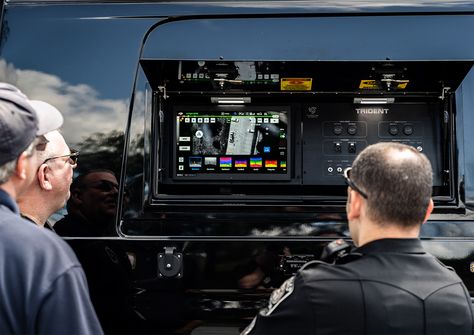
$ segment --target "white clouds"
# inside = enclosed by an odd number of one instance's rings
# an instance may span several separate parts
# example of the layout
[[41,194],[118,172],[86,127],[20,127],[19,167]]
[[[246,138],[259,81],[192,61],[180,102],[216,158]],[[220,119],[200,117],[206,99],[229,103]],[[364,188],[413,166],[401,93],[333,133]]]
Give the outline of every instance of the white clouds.
[[84,138],[98,132],[107,133],[113,130],[125,131],[126,122],[128,111],[128,103],[127,99],[101,99],[99,93],[91,86],[84,84],[72,85],[62,80],[57,76],[42,72],[33,70],[16,69],[13,65],[7,64],[5,60],[0,59],[0,81],[8,82],[18,87],[31,99],[43,100],[57,107],[62,113],[65,120],[62,131],[70,145],[74,146]]

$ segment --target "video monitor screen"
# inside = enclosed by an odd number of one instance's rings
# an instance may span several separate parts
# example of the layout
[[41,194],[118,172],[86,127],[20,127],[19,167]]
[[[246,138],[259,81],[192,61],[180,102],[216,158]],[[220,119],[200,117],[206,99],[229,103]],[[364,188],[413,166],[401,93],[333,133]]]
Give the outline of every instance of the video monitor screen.
[[289,133],[289,108],[275,107],[266,107],[229,106],[225,107],[213,107],[196,109],[180,107],[175,109],[175,178],[182,179],[257,180],[289,179],[290,138]]

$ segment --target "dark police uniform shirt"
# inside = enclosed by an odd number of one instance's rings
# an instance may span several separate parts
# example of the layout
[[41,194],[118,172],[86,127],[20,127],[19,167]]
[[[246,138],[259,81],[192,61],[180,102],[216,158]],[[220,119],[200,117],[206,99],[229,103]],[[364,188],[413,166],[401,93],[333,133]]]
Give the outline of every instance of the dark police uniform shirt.
[[7,193],[0,189],[0,334],[102,334],[102,330],[96,316],[89,298],[87,284],[82,268],[69,246],[60,238],[52,232],[32,224],[20,217],[18,208],[16,204]]
[[344,264],[329,264],[316,261],[307,264],[293,277],[272,293],[268,307],[260,312],[243,334],[409,334],[473,334],[473,312],[468,291],[454,271],[444,266],[436,258],[424,252],[419,239],[384,239],[371,242],[354,251],[357,253]]

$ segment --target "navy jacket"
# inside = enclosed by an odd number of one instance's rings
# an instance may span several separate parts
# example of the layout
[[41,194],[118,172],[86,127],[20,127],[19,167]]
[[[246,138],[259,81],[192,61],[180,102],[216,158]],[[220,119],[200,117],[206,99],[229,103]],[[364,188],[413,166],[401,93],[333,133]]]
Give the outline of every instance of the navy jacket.
[[32,224],[20,217],[17,206],[7,193],[0,189],[0,334],[102,334],[102,330],[90,301],[86,279],[82,268],[70,247],[59,237],[55,233]]

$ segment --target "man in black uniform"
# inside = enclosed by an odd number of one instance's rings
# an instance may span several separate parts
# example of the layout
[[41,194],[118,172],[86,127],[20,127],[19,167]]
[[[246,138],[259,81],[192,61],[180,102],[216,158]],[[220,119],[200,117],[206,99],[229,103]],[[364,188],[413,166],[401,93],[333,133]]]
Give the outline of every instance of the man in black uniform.
[[268,307],[260,312],[248,327],[244,330],[243,334],[446,334],[473,334],[474,318],[468,291],[454,271],[444,266],[436,259],[425,252],[418,238],[421,224],[427,220],[433,208],[431,197],[432,185],[432,171],[428,158],[411,147],[396,143],[379,143],[366,148],[355,160],[352,169],[347,169],[344,174],[348,186],[348,198],[346,208],[352,239],[358,248],[346,256],[337,259],[334,265],[315,260],[307,264],[293,277],[272,293]]

